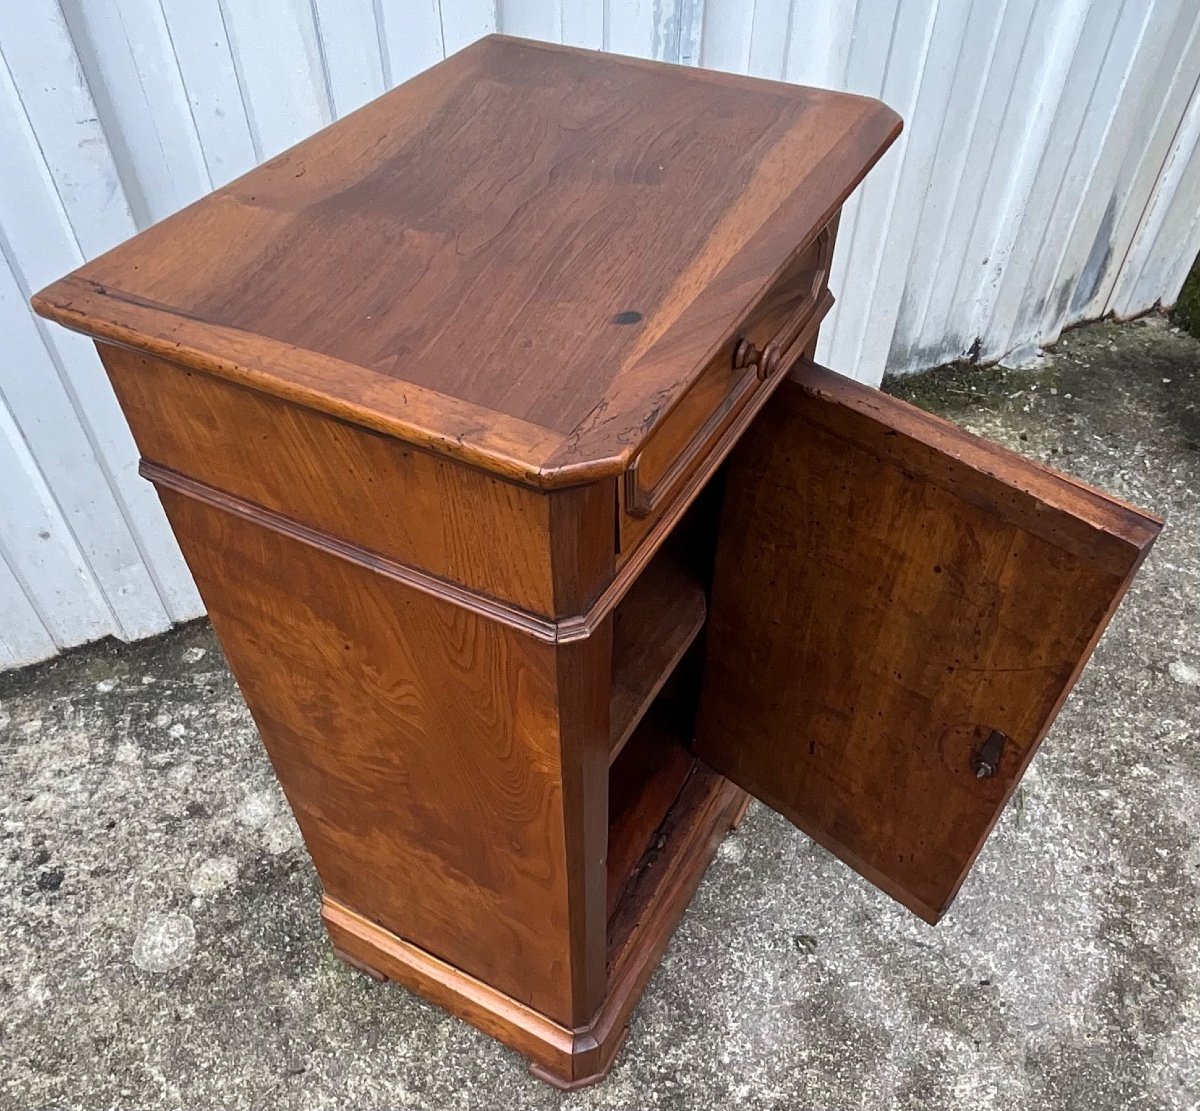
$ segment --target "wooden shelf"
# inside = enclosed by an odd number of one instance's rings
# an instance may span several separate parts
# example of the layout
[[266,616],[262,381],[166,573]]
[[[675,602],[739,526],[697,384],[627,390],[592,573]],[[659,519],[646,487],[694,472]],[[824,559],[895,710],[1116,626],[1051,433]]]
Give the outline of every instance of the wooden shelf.
[[647,850],[621,894],[608,923],[608,965],[614,986],[633,970],[649,961],[650,972],[660,957],[647,955],[647,949],[660,954],[722,838],[742,820],[749,797],[733,784],[699,762],[694,767]]
[[687,747],[679,708],[663,702],[657,702],[648,711],[620,756],[611,767],[609,793],[609,831],[607,865],[607,911],[610,918],[619,902],[621,894],[629,882],[693,769],[696,760]]
[[706,615],[705,593],[700,581],[667,552],[662,552],[645,568],[614,613],[610,718],[610,760],[615,760],[632,735],[642,717],[703,627]]

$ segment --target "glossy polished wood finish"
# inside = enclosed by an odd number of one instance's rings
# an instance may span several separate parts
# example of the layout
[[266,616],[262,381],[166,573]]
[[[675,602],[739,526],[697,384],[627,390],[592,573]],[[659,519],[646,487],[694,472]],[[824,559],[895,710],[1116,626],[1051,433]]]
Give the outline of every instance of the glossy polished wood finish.
[[745,785],[930,919],[943,909],[1154,533],[1147,518],[862,388],[809,368],[795,386],[785,374],[815,350],[841,203],[899,130],[895,113],[873,100],[491,36],[57,283],[34,299],[39,313],[93,336],[245,697],[324,885],[322,915],[337,952],[359,970],[405,984],[527,1055],[536,1075],[568,1091],[601,1078],[617,1056],[629,1019],[722,836],[746,810]]
[[[1160,529],[1157,519],[910,406],[811,363],[796,370],[731,459],[708,634],[708,657],[696,739],[701,758],[776,809],[891,895],[933,923],[949,904]],[[998,730],[987,768],[982,749]]]
[[262,390],[533,485],[552,487],[618,475],[814,237],[900,129],[898,116],[878,102],[865,98],[492,36],[482,40],[53,285],[35,298],[38,311],[67,326]]
[[[566,853],[582,812],[563,801],[581,747],[593,746],[596,779],[607,773],[607,732],[597,738],[577,700],[560,705],[562,670],[591,661],[574,656],[580,646],[556,648],[276,532],[162,488],[162,500],[329,896],[561,1023],[575,1024],[595,1012],[604,989],[601,959],[588,971],[574,950],[573,902],[586,898]],[[580,679],[607,693],[602,672],[592,665]],[[592,852],[602,857],[606,825],[600,825]],[[607,647],[599,636],[585,643],[592,652]],[[602,916],[594,927],[603,946]]]
[[[611,530],[603,503],[590,512],[572,508],[572,503],[610,496],[603,483],[547,496],[293,403],[126,349],[100,344],[102,359],[145,461],[188,477],[370,552],[546,617],[577,615],[593,601],[612,576]],[[580,552],[593,556],[587,568],[575,559],[555,563],[553,550],[540,540],[551,533],[553,517],[572,516],[599,524],[604,535],[583,540]],[[557,531],[575,541],[580,532],[566,520]],[[446,506],[469,506],[469,511],[447,512]]]
[[[616,771],[610,808],[609,766],[704,621],[703,589],[674,571],[639,575],[729,443],[707,433],[734,368],[713,370],[714,353],[748,336],[761,345],[822,290],[809,281],[805,250],[898,127],[894,115],[875,102],[495,39],[481,43],[45,291],[38,311],[99,338],[106,367],[253,714],[326,889],[324,916],[338,950],[360,968],[402,980],[528,1053],[546,1077],[568,1088],[598,1077],[614,1059],[627,1017],[739,796],[713,775],[691,777],[706,804],[679,807],[661,901],[645,883],[620,920],[646,920],[648,945],[626,950],[615,982],[609,972],[611,902],[635,873],[694,763],[680,733],[655,746],[653,722]],[[657,498],[652,533],[617,573],[617,476],[661,423],[644,461]],[[681,467],[674,445],[705,433]]]

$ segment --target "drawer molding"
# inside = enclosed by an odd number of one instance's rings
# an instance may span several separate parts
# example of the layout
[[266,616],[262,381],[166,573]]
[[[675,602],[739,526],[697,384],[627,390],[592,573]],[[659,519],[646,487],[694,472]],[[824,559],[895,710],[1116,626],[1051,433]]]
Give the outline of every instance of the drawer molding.
[[[783,376],[802,355],[804,342],[810,338],[812,329],[822,321],[834,303],[834,296],[827,289],[819,300],[806,306],[789,325],[793,336],[781,356],[773,341],[760,356],[770,362],[769,374],[745,373],[722,405],[713,411],[686,447],[657,481],[649,485],[642,482],[639,466],[644,453],[637,455],[623,476],[625,513],[637,519],[645,519],[661,509],[684,477],[699,465],[721,433],[742,409],[753,394],[768,380]],[[746,369],[757,364],[747,362]]]
[[139,462],[139,474],[156,485],[202,502],[403,582],[425,593],[442,598],[480,616],[505,624],[546,643],[565,644],[586,640],[595,633],[633,585],[672,528],[694,500],[713,471],[725,460],[740,436],[786,376],[783,372],[766,381],[715,433],[705,464],[685,477],[670,505],[651,523],[637,545],[589,607],[579,614],[553,620],[498,600],[312,528],[293,519],[144,458]]
[[626,513],[637,518],[647,518],[660,507],[681,477],[695,465],[724,420],[732,413],[737,411],[760,385],[760,380],[753,374],[744,374],[722,407],[714,411],[685,449],[657,481],[649,485],[642,484],[640,468],[642,453],[636,456],[624,475]]
[[[646,476],[646,455],[659,456],[672,423],[691,419],[673,410],[667,413],[641,450],[634,456],[623,476],[624,509],[628,516],[642,520],[658,511],[685,475],[699,464],[722,428],[764,382],[788,370],[800,357],[814,327],[825,318],[835,299],[827,288],[837,227],[836,218],[825,225],[744,319],[732,338],[709,363],[699,383],[717,378],[718,384],[703,386],[723,394],[659,475]],[[795,299],[795,303],[766,340],[762,335],[763,326],[776,317],[781,303]],[[722,374],[737,378],[732,384],[719,385]],[[662,462],[655,458],[655,470]]]
[[776,335],[760,349],[750,338],[741,338],[734,348],[733,366],[736,371],[752,365],[760,382],[782,369],[787,371],[800,355],[797,345],[806,332],[815,314],[819,311],[823,317],[830,306],[823,303],[831,265],[834,236],[832,223],[821,230],[810,250],[815,256],[814,266],[808,271],[809,277],[808,289],[796,309],[783,324]]

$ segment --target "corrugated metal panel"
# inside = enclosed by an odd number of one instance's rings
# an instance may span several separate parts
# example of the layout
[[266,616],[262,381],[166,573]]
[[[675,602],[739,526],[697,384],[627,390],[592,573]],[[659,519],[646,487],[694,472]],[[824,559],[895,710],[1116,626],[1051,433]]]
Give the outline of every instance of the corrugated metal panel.
[[1189,0],[525,0],[23,0],[20,18],[0,21],[0,323],[6,339],[0,359],[0,667],[22,664],[99,635],[144,636],[200,612],[200,603],[152,493],[135,475],[135,450],[93,352],[83,339],[42,325],[25,307],[29,292],[491,30],[879,95],[906,116],[907,130],[845,212],[834,284],[840,300],[822,338],[821,358],[864,381],[931,366],[971,353],[990,360],[1052,342],[1065,325],[1111,312],[1126,317],[1174,299],[1200,246],[1200,7]]

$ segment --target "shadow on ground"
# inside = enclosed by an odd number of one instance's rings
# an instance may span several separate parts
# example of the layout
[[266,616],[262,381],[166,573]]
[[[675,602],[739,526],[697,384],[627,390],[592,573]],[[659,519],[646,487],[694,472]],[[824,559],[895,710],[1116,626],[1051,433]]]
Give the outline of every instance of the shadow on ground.
[[317,919],[318,885],[220,651],[203,623],[136,645],[102,644],[0,679],[0,1096],[2,1108],[553,1108],[744,1108],[1185,1109],[1200,1100],[1200,545],[1200,343],[1155,320],[1118,327],[1102,324],[1067,335],[1053,358],[1033,372],[955,368],[889,385],[894,392],[1168,517],[1168,527],[947,919],[935,930],[908,915],[761,806],[723,846],[634,1019],[627,1047],[606,1084],[565,1098],[529,1079],[518,1056],[396,987],[378,986],[334,960]]

